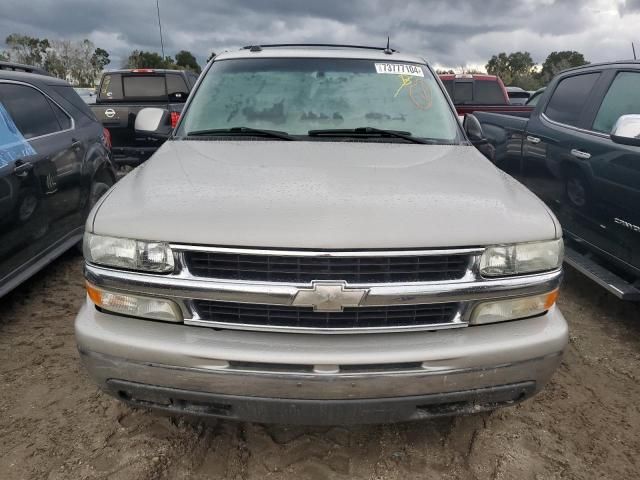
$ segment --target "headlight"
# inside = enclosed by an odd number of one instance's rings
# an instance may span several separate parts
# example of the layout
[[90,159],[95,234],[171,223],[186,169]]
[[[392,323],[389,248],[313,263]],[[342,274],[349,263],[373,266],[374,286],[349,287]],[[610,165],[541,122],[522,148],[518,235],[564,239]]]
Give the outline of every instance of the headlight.
[[96,305],[105,311],[130,316],[172,322],[182,322],[183,318],[180,309],[177,304],[169,300],[155,298],[135,295],[104,290],[93,285],[87,282],[86,286],[89,297]]
[[557,240],[490,247],[486,248],[481,258],[480,265],[480,275],[487,277],[493,277],[523,274],[554,270],[561,266],[563,259],[563,242],[561,238]]
[[555,303],[558,295],[558,289],[549,293],[526,297],[486,302],[480,304],[475,307],[471,315],[470,324],[477,325],[500,322],[536,316],[548,311]]
[[122,238],[104,236],[85,233],[83,247],[85,259],[91,263],[117,268],[150,272],[165,273],[173,271],[174,267],[173,254],[168,244],[163,242],[151,242]]

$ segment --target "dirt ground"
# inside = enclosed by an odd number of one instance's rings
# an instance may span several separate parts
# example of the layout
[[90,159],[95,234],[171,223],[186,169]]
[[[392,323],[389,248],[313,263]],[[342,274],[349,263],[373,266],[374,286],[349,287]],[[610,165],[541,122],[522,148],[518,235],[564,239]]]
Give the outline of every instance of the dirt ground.
[[567,274],[560,302],[571,328],[571,341],[563,364],[543,393],[519,406],[487,414],[417,423],[346,428],[302,428],[226,422],[198,425],[130,408],[99,392],[80,367],[73,336],[73,319],[83,299],[80,256],[70,252],[0,302],[0,479],[9,479],[332,479],[559,479],[631,479],[640,477],[640,307],[620,302],[571,270]]

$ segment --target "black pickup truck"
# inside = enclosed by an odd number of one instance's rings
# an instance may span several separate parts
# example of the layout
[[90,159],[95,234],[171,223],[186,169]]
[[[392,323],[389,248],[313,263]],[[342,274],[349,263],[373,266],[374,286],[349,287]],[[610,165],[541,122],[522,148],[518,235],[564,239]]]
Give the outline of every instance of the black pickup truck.
[[102,77],[95,104],[90,107],[98,119],[110,132],[115,163],[135,165],[148,158],[164,142],[161,138],[142,138],[136,135],[134,127],[136,114],[145,107],[157,107],[169,110],[172,126],[176,125],[185,102],[197,79],[197,75],[189,71],[148,69],[135,69],[104,72]]
[[525,184],[553,209],[562,224],[565,236],[567,262],[621,299],[640,301],[640,61],[626,61],[613,63],[589,65],[561,72],[549,85],[529,118],[481,112],[474,113],[481,124],[484,136],[495,148],[494,161],[496,165]]

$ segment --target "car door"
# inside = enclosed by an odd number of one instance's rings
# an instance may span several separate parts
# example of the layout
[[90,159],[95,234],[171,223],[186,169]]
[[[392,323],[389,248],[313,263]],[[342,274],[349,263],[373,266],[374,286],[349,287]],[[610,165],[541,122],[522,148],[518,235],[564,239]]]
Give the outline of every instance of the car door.
[[584,108],[592,96],[602,72],[590,72],[565,77],[559,81],[551,95],[543,112],[541,104],[530,118],[524,138],[520,171],[520,179],[555,211],[558,216],[562,216],[566,193],[565,182],[567,170],[574,168],[581,170],[582,166],[577,158],[571,154],[573,138],[577,135],[581,135],[580,131]]
[[8,154],[6,148],[1,170],[2,180],[1,195],[10,199],[3,201],[0,235],[0,284],[38,259],[43,254],[57,245],[69,231],[69,225],[65,225],[63,212],[71,207],[65,197],[65,189],[58,188],[64,178],[65,170],[74,149],[66,127],[74,125],[71,119],[62,125],[51,101],[38,89],[28,84],[0,81],[0,102],[5,120],[4,128],[11,131],[16,147]]
[[588,133],[575,138],[572,151],[591,174],[568,180],[567,202],[581,210],[593,220],[587,224],[593,231],[580,230],[580,234],[592,243],[623,261],[640,269],[640,147],[622,145],[611,141],[610,134],[616,122],[621,116],[629,114],[640,114],[640,70],[610,70],[606,72],[605,82],[599,93],[600,102],[595,102],[588,115]]

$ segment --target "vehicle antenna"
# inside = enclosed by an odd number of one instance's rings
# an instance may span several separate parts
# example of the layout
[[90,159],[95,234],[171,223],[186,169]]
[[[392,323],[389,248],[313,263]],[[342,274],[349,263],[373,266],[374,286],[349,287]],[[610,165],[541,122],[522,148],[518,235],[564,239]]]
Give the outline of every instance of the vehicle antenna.
[[634,60],[637,60],[635,48],[634,42],[630,42],[632,43],[632,47]]
[[157,11],[158,21],[160,40],[161,44],[161,48],[163,63],[165,59],[163,40],[161,23],[160,14],[159,4],[159,0],[156,0]]
[[389,55],[393,53],[393,52],[390,48],[390,38],[388,35],[387,40],[387,45],[385,50],[384,51],[385,54],[389,54]]

